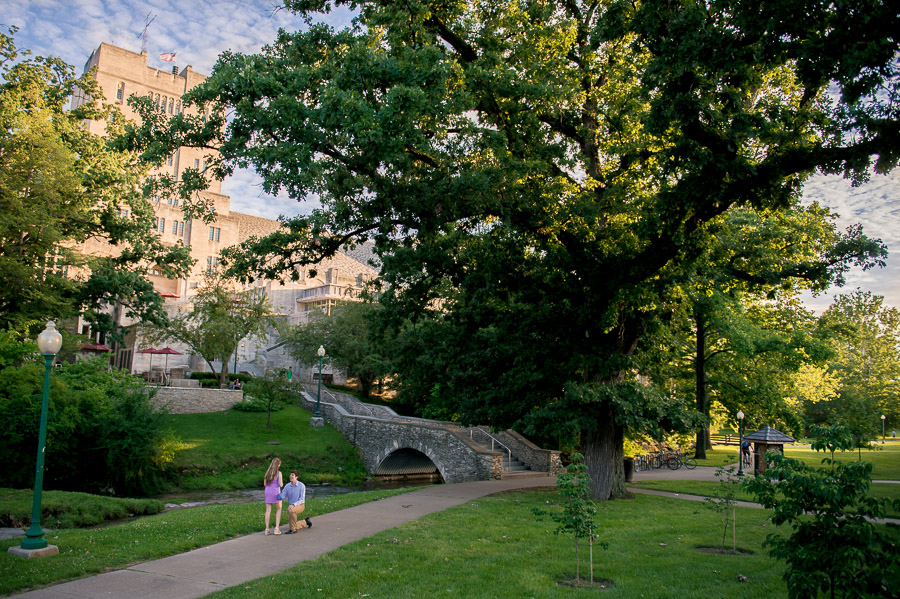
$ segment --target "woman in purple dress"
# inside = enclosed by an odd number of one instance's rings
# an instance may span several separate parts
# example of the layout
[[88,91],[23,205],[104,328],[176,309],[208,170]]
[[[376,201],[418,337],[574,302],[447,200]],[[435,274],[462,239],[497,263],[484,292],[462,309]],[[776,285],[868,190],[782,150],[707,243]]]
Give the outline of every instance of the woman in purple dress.
[[283,484],[283,479],[280,470],[281,460],[278,458],[273,458],[264,477],[264,488],[266,508],[265,513],[265,535],[269,535],[269,524],[272,505],[276,505],[275,525],[273,534],[277,535],[281,534],[280,528],[280,520],[282,509],[282,501],[278,497]]

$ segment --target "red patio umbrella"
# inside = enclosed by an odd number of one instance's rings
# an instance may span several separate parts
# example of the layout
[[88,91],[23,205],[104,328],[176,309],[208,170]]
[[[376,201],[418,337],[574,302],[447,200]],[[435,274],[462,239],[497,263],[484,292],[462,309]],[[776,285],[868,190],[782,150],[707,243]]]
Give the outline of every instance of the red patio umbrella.
[[155,353],[162,355],[166,355],[166,360],[164,368],[165,372],[167,369],[167,363],[168,355],[183,355],[182,352],[177,351],[167,347],[161,349],[155,350]]
[[148,368],[148,376],[152,371],[152,355],[160,353],[160,350],[151,347],[141,350],[137,353],[151,354],[150,361],[150,365]]

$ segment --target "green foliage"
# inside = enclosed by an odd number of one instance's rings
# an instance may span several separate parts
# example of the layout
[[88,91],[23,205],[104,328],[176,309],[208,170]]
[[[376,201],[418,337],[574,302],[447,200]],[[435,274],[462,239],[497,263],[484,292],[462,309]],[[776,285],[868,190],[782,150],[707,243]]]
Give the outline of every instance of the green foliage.
[[[96,526],[107,521],[161,513],[165,506],[163,502],[153,499],[117,498],[78,492],[54,491],[46,491],[42,493],[41,520],[44,527],[57,528],[71,528]],[[20,490],[0,488],[0,527],[25,528],[30,524],[33,494],[31,489]]]
[[[190,379],[199,380],[202,387],[207,388],[220,388],[220,376],[213,372],[191,372]],[[231,380],[236,379],[241,381],[242,385],[252,381],[254,377],[250,375],[239,373],[228,373],[228,379]]]
[[[169,455],[165,449],[171,442],[163,430],[160,412],[151,406],[141,381],[119,371],[110,371],[105,358],[60,365],[51,375],[44,484],[46,488],[114,493],[122,495],[157,492],[165,483]],[[19,367],[9,367],[0,371],[0,428],[8,432],[0,439],[0,458],[5,465],[0,478],[0,486],[27,487],[33,485],[36,442],[38,435],[44,366],[34,361]]]
[[190,311],[177,314],[164,326],[148,325],[143,331],[147,339],[152,343],[174,340],[184,343],[195,353],[203,357],[212,372],[216,373],[213,361],[221,360],[222,368],[218,375],[220,387],[224,388],[228,381],[230,360],[235,353],[241,340],[247,337],[261,337],[266,335],[268,327],[276,324],[272,308],[263,290],[255,289],[239,292],[232,289],[234,282],[215,275],[207,277],[193,298]]
[[[49,317],[64,319],[81,315],[99,330],[117,331],[106,307],[111,304],[123,306],[126,317],[158,323],[166,322],[163,301],[147,277],[152,266],[173,277],[185,275],[192,262],[184,244],[164,245],[152,225],[153,209],[138,191],[147,167],[137,163],[134,154],[110,149],[103,137],[88,132],[83,119],[105,120],[111,124],[122,121],[119,109],[89,99],[103,97],[91,73],[77,78],[72,67],[54,57],[32,57],[29,51],[18,53],[13,40],[14,27],[8,35],[0,33],[0,280],[10,283],[0,287],[0,327],[20,326]],[[107,243],[112,252],[85,253],[83,243]],[[77,109],[65,110],[71,95],[89,100]]]
[[[596,526],[595,522],[596,508],[591,498],[589,479],[583,456],[577,452],[570,456],[570,460],[565,473],[558,475],[556,487],[563,500],[562,511],[550,513],[550,518],[559,524],[556,533],[572,534],[575,540],[576,558],[576,582],[580,581],[580,568],[579,539],[587,539],[589,546],[590,582],[594,583],[593,552]],[[540,517],[547,514],[546,510],[535,508],[534,513]],[[608,543],[600,542],[601,547],[608,550]]]
[[900,390],[900,309],[884,305],[884,298],[867,292],[856,292],[837,296],[832,304],[820,318],[820,329],[835,351],[835,358],[828,363],[828,372],[837,382],[837,396],[806,403],[811,421],[818,424],[845,424],[861,445],[881,434],[881,415],[886,415],[888,424],[900,421],[900,405],[896,399]]
[[723,526],[722,548],[725,549],[726,538],[729,525],[732,527],[733,537],[732,553],[737,553],[736,540],[736,509],[737,497],[742,481],[735,474],[736,467],[732,466],[716,468],[716,476],[719,481],[712,495],[705,500],[709,506],[717,512],[722,520]]
[[335,306],[331,314],[323,314],[305,324],[291,329],[281,336],[293,357],[306,364],[318,364],[317,348],[321,346],[326,347],[326,360],[334,367],[345,370],[348,376],[358,378],[363,397],[367,398],[376,379],[389,372],[388,345],[383,336],[379,336],[374,320],[378,317],[379,304],[347,301]]
[[[563,422],[550,420],[569,383],[618,385],[636,369],[632,356],[672,291],[705,259],[719,218],[735,206],[761,213],[798,205],[802,182],[817,169],[861,178],[896,167],[900,152],[900,120],[898,116],[895,11],[886,4],[857,0],[802,9],[794,3],[699,2],[582,2],[536,0],[462,3],[357,1],[292,1],[288,6],[307,18],[341,4],[358,10],[354,25],[340,31],[316,24],[297,32],[283,32],[258,54],[223,53],[208,79],[185,95],[188,103],[213,109],[207,123],[181,114],[163,123],[146,98],[133,102],[144,123],[129,126],[127,144],[157,166],[177,147],[222,144],[213,168],[220,177],[250,165],[262,176],[264,189],[300,199],[315,192],[322,207],[285,223],[284,229],[226,252],[230,271],[246,280],[290,276],[351,244],[371,239],[381,264],[386,327],[399,338],[395,368],[412,401],[464,421],[503,426],[575,427],[574,422],[601,423],[580,432],[596,498],[621,497],[623,424],[610,402],[586,402]],[[749,219],[736,225],[753,246],[770,253],[774,236],[752,235],[756,223]],[[192,194],[202,177],[186,177],[180,191],[197,215],[204,211]]]
[[[792,531],[788,537],[774,532],[765,541],[772,555],[788,565],[784,576],[791,598],[814,598],[821,591],[833,598],[891,597],[900,587],[900,552],[897,535],[870,520],[885,517],[887,501],[869,495],[872,466],[865,462],[840,463],[834,459],[835,450],[853,448],[854,442],[846,426],[820,428],[813,449],[830,452],[831,456],[822,459],[825,469],[813,468],[776,452],[769,452],[765,458],[772,463],[763,476],[757,476],[748,483],[749,489],[763,506],[774,511],[772,521],[777,526],[788,525]],[[900,509],[900,501],[894,501],[894,509]]]
[[[251,398],[249,402],[243,402],[245,406],[235,408],[242,411],[267,412],[267,428],[271,428],[271,412],[281,410],[287,405],[292,405],[295,400],[294,393],[289,382],[279,375],[270,374],[263,377],[257,377],[243,386],[245,398]],[[264,409],[257,409],[261,405]]]

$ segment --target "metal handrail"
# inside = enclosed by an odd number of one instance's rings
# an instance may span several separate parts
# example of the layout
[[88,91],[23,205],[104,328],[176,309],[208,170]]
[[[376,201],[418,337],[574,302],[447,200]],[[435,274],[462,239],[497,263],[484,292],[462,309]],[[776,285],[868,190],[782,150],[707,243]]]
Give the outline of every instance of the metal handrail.
[[[364,408],[368,412],[370,416],[374,418],[376,417],[374,413],[370,407],[365,403],[353,397],[354,402]],[[323,388],[321,392],[324,396],[326,394],[331,397],[333,403],[340,404],[338,399],[328,388]],[[353,396],[348,395],[349,398]]]
[[473,435],[474,431],[478,431],[489,437],[491,440],[491,451],[495,451],[495,444],[499,445],[507,451],[508,455],[508,462],[507,469],[511,469],[511,450],[504,444],[488,432],[479,426],[469,428],[470,439],[474,440]]

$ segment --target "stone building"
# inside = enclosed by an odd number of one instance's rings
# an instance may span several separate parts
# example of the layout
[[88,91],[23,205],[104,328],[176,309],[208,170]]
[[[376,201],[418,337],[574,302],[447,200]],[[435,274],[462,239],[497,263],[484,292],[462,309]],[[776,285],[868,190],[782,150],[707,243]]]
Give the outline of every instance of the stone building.
[[[281,224],[277,221],[231,211],[230,196],[222,195],[220,181],[210,179],[210,186],[201,198],[215,207],[216,220],[210,224],[185,219],[177,198],[150,197],[155,212],[156,228],[165,243],[184,243],[195,262],[192,272],[185,279],[169,279],[151,271],[151,281],[166,300],[166,308],[172,313],[187,306],[206,274],[217,267],[221,250],[241,242],[252,236],[262,236],[276,231]],[[137,53],[102,42],[85,63],[84,72],[96,67],[96,79],[107,103],[117,104],[126,118],[135,120],[139,117],[126,102],[130,95],[149,96],[160,110],[173,115],[186,111],[197,111],[196,107],[183,107],[181,98],[184,93],[205,80],[206,76],[194,71],[190,65],[182,69],[160,70],[147,65],[147,51]],[[263,281],[253,285],[264,289],[283,322],[291,324],[304,324],[315,311],[330,311],[336,302],[356,299],[364,283],[376,278],[379,273],[369,264],[370,248],[362,247],[351,253],[342,253],[312,268],[304,269],[298,281]],[[308,375],[312,371],[296,363],[278,344],[276,329],[268,339],[246,340],[238,347],[237,370],[255,373],[276,368],[293,368],[295,373]],[[137,373],[148,372],[152,355],[139,353],[145,346],[133,331],[123,344],[115,344],[113,365]],[[181,147],[155,173],[168,173],[177,178],[186,168],[204,169],[210,158],[207,150]],[[168,369],[206,370],[205,362],[197,356],[188,355],[186,347],[171,346],[186,354],[168,356]],[[82,250],[95,255],[113,251],[111,247],[92,240]],[[100,121],[89,121],[86,125],[91,132],[104,136],[107,123]],[[126,326],[130,324],[116,307],[110,307],[118,322]],[[83,103],[86,99],[77,94],[73,97],[73,108]],[[161,358],[151,360],[154,369],[164,366]],[[80,332],[91,333],[86,323],[78,322]]]

